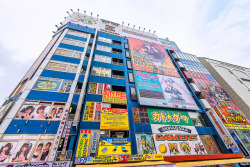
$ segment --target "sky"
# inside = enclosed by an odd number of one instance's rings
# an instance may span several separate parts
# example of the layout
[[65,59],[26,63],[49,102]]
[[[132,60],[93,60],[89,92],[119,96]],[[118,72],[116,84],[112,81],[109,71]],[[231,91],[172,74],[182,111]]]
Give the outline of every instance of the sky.
[[127,25],[129,23],[131,27],[135,24],[135,28],[142,27],[147,31],[151,28],[151,32],[155,31],[158,36],[162,38],[168,38],[176,43],[182,52],[193,54],[199,57],[206,57],[250,68],[250,1],[248,0],[185,0],[92,0],[62,0],[58,1],[44,0],[37,1],[31,0],[12,0],[8,1],[4,0],[0,0],[0,79],[0,105],[4,102],[4,98],[9,96],[10,94],[52,38],[53,33],[56,29],[55,24],[60,25],[67,13],[71,9],[76,12],[78,8],[82,14],[85,9],[88,16],[92,12],[95,17],[98,13],[100,18]]

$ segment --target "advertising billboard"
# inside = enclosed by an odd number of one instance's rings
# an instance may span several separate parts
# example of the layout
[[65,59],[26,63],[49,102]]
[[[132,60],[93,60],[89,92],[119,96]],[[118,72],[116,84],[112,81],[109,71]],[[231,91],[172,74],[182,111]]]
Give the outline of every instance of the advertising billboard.
[[98,151],[98,156],[105,155],[122,154],[131,154],[131,145],[130,138],[100,138],[99,146]]
[[127,109],[109,108],[102,108],[101,117],[100,125],[100,129],[118,129],[129,130],[128,117],[128,111]]
[[138,154],[156,154],[156,151],[154,142],[152,134],[136,134],[136,140],[137,150]]
[[188,112],[183,111],[179,111],[166,109],[148,108],[147,109],[148,115],[150,123],[151,124],[156,124],[173,125],[177,125],[190,126],[194,126],[190,117],[189,116]]
[[88,156],[88,152],[89,148],[90,138],[91,130],[80,130],[79,140],[78,142],[78,146],[76,154],[76,157],[86,157]]
[[167,49],[176,51],[180,51],[180,50],[176,44],[175,43],[175,42],[170,41],[166,39],[163,39],[159,38],[159,40],[166,50]]
[[184,83],[181,78],[179,78],[149,73],[137,71],[134,71],[135,78],[136,82],[137,93],[139,100],[140,105],[155,106],[163,107],[178,108],[196,110],[198,110],[198,107],[195,102],[189,91]]
[[62,72],[66,72],[68,70],[69,64],[60,63],[50,62],[49,62],[45,69],[48,70],[58,71]]
[[102,102],[110,103],[123,104],[127,104],[126,93],[127,92],[123,92],[109,91],[104,91],[106,90],[103,91]]
[[140,40],[132,38],[129,38],[130,53],[132,58],[133,65],[133,69],[136,70],[142,71],[159,74],[177,77],[181,77],[180,76],[171,60],[169,56],[165,50],[164,47],[158,44],[153,43]]

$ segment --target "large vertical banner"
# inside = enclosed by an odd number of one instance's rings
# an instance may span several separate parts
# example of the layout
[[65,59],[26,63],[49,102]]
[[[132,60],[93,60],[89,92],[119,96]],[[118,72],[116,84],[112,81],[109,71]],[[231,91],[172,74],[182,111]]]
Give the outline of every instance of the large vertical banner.
[[91,130],[81,130],[80,133],[79,137],[78,146],[76,154],[76,157],[86,157],[88,156],[88,152],[89,148],[90,138]]
[[169,56],[165,50],[164,47],[158,44],[153,43],[136,39],[132,38],[129,37],[129,43],[130,49],[133,65],[133,69],[136,70],[142,71],[159,74],[172,76],[176,77],[180,77],[180,76],[177,71]]
[[181,108],[185,109],[198,110],[198,107],[195,102],[192,96],[189,92],[186,86],[181,78],[167,76],[137,71],[136,70],[134,71],[136,83],[137,93],[139,100],[140,105],[155,106],[165,107],[176,108]]

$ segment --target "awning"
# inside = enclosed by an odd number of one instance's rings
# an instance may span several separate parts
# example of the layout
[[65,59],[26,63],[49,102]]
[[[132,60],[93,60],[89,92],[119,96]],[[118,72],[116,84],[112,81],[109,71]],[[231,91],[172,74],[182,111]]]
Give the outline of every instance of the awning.
[[224,164],[237,163],[250,162],[250,159],[241,158],[237,158],[235,159],[229,159],[213,160],[198,161],[182,162],[177,162],[175,163],[177,167],[183,167],[194,166],[198,166],[215,165]]
[[136,162],[130,163],[132,162],[124,163],[114,163],[98,164],[92,164],[80,165],[76,165],[76,167],[80,167],[93,166],[118,166],[120,167],[121,166],[125,167],[128,166],[126,167],[131,166],[138,166],[153,165],[157,165],[172,164],[174,165],[174,163],[163,161],[143,161],[141,162]]

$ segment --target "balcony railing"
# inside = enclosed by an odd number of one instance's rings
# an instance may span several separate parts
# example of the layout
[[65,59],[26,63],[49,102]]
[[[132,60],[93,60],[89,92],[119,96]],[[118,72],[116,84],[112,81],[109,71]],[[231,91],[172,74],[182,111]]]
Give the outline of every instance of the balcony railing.
[[125,79],[125,77],[120,75],[112,75],[112,78],[121,79]]
[[112,53],[122,55],[122,52],[112,51]]
[[114,62],[111,64],[123,66],[123,63],[117,62],[112,61]]

